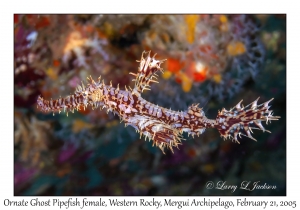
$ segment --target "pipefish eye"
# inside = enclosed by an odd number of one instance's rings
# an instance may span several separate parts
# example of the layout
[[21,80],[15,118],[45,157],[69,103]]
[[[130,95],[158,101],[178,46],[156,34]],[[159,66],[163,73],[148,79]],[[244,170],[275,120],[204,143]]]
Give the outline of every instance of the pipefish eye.
[[37,102],[40,107],[43,106],[43,99],[39,96],[38,100],[37,101]]
[[88,94],[87,90],[86,92],[85,90],[83,93],[83,96],[87,96]]

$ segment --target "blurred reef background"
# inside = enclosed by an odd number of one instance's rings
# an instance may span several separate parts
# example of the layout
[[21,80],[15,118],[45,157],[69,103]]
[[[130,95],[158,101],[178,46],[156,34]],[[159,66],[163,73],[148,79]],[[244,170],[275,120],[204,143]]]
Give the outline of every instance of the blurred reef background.
[[[181,15],[83,15],[44,15],[14,14],[14,195],[21,195],[143,195],[286,195],[286,15],[201,15],[197,14]],[[88,110],[65,114],[42,114],[37,108],[36,100],[40,94],[46,99],[55,98],[73,93],[76,87],[90,75],[95,78],[101,75],[108,85],[110,80],[114,86],[134,86],[128,73],[137,71],[139,58],[144,50],[156,53],[158,59],[168,59],[163,65],[165,72],[159,79],[160,83],[152,85],[152,90],[143,94],[146,99],[161,106],[178,110],[185,109],[193,103],[200,103],[209,118],[215,118],[218,111],[224,107],[228,109],[235,106],[242,98],[244,106],[260,97],[259,103],[274,98],[271,104],[276,116],[281,116],[280,120],[264,126],[273,133],[253,132],[257,142],[244,137],[239,145],[228,140],[223,142],[217,130],[209,129],[199,137],[194,138],[185,136],[186,140],[173,154],[168,150],[164,156],[158,148],[140,138],[132,127],[125,127],[113,113],[106,114],[106,110]],[[244,181],[265,183],[276,186],[276,190],[237,190],[233,193],[231,190],[205,189],[207,181],[226,181],[227,185],[239,185]]]

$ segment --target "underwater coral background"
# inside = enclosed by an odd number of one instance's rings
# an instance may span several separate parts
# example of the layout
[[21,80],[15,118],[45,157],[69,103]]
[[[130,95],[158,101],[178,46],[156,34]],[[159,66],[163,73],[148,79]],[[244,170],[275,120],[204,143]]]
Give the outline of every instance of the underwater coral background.
[[[202,195],[286,195],[286,15],[222,15],[195,14],[181,15],[74,15],[46,15],[14,14],[14,195]],[[264,127],[273,133],[255,131],[253,136],[259,141],[243,138],[240,144],[222,140],[217,130],[208,130],[199,137],[185,136],[186,141],[173,153],[167,150],[165,155],[150,142],[141,139],[131,126],[125,128],[117,116],[102,110],[83,110],[74,113],[46,114],[38,111],[36,101],[39,95],[48,99],[68,95],[90,75],[96,78],[101,75],[104,80],[122,88],[134,85],[128,72],[136,72],[141,54],[145,49],[157,54],[158,59],[167,59],[163,66],[165,73],[158,78],[160,83],[152,85],[152,90],[144,93],[144,97],[151,102],[165,107],[180,110],[185,109],[193,103],[200,103],[208,117],[214,118],[223,107],[230,108],[243,99],[244,106],[259,97],[261,102],[274,98],[271,104],[275,114],[282,118]],[[230,185],[238,185],[244,181],[258,181],[262,184],[275,185],[277,189],[247,191],[238,189],[234,192],[227,190],[209,189],[205,187],[208,180],[213,182],[224,181]]]

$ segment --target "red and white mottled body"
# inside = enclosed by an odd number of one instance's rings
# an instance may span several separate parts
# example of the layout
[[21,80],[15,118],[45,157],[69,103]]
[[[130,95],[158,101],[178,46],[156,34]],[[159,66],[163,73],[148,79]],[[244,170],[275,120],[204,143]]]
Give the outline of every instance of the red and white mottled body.
[[[223,138],[232,138],[238,143],[238,136],[243,135],[255,140],[250,133],[253,129],[265,130],[261,123],[263,121],[277,120],[280,117],[274,116],[273,117],[268,105],[271,100],[260,105],[257,105],[257,100],[245,107],[241,107],[241,102],[229,111],[225,109],[219,112],[215,120],[207,118],[203,110],[193,103],[187,110],[181,111],[174,111],[151,103],[142,98],[141,94],[144,90],[149,89],[151,82],[157,82],[154,75],[158,71],[162,71],[160,65],[163,62],[150,57],[150,51],[148,55],[145,59],[142,53],[139,69],[137,74],[132,73],[135,77],[135,87],[131,90],[121,90],[105,84],[99,77],[97,82],[90,78],[86,87],[83,85],[78,87],[74,94],[66,97],[48,101],[39,96],[37,103],[42,111],[48,112],[51,111],[71,110],[78,109],[82,106],[86,107],[91,106],[95,108],[99,107],[104,108],[117,114],[126,125],[130,125],[136,129],[140,134],[153,141],[153,144],[157,146],[163,151],[164,147],[168,147],[173,151],[172,147],[178,147],[182,139],[181,132],[186,132],[192,136],[202,134],[206,128],[217,128]],[[251,126],[256,124],[256,127]]]

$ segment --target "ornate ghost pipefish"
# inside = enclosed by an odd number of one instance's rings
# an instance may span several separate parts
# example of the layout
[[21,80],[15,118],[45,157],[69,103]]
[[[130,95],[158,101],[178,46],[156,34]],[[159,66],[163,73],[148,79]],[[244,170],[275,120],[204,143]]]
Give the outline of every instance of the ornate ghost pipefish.
[[159,147],[164,154],[164,148],[167,147],[173,152],[173,147],[178,147],[183,139],[182,134],[184,131],[193,136],[202,134],[206,128],[216,128],[224,139],[231,139],[235,142],[239,143],[238,137],[245,136],[256,141],[251,135],[252,129],[256,129],[264,131],[270,132],[263,127],[262,122],[265,121],[267,125],[269,121],[278,120],[279,116],[273,116],[273,112],[269,108],[269,104],[273,99],[259,105],[257,103],[259,98],[254,101],[245,107],[241,105],[242,100],[235,106],[229,110],[223,109],[219,111],[216,119],[208,119],[205,115],[203,109],[196,104],[191,105],[187,110],[181,111],[174,111],[151,103],[142,98],[141,94],[145,90],[150,90],[150,83],[157,82],[157,71],[164,72],[160,66],[164,60],[155,60],[155,54],[152,58],[149,53],[143,52],[141,58],[139,67],[137,73],[129,73],[134,76],[135,85],[133,89],[120,90],[119,86],[116,88],[111,85],[105,85],[103,79],[101,83],[101,76],[96,82],[89,76],[87,85],[78,86],[74,94],[54,100],[46,100],[39,96],[37,102],[39,108],[45,112],[53,112],[70,111],[78,110],[82,107],[92,106],[93,109],[98,107],[107,109],[107,112],[111,111],[119,116],[126,126],[130,125],[136,129],[140,134],[140,138],[143,134],[146,139],[152,140],[154,145]]

